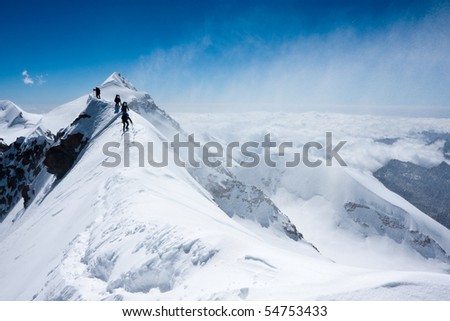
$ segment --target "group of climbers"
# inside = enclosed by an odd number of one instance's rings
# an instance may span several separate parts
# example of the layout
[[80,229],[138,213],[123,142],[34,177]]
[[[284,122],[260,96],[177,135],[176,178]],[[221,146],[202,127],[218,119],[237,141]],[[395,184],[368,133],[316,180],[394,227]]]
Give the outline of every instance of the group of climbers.
[[[122,115],[121,118],[123,126],[123,130],[124,132],[128,130],[130,121],[132,125],[133,123],[128,113],[129,109],[129,108],[126,101],[122,102],[120,97],[121,96],[117,94],[114,100],[115,106],[118,113],[118,109],[121,108]],[[96,96],[97,99],[101,99],[100,96],[100,89],[101,88],[97,87],[94,89]]]

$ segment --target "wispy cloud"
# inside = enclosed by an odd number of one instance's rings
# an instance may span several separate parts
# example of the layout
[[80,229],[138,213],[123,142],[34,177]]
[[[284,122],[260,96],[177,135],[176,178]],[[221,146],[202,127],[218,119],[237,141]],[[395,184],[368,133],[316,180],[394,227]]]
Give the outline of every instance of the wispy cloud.
[[24,70],[22,73],[23,79],[22,79],[24,84],[26,85],[30,85],[34,84],[34,80],[30,77],[27,70]]
[[46,80],[43,75],[37,75],[35,78],[38,84],[38,85],[42,85],[47,82],[46,81]]
[[44,75],[37,75],[33,78],[30,76],[27,70],[24,70],[22,73],[23,78],[22,80],[25,85],[32,85],[36,83],[39,85],[44,85],[42,84],[46,83],[46,79],[45,79]]

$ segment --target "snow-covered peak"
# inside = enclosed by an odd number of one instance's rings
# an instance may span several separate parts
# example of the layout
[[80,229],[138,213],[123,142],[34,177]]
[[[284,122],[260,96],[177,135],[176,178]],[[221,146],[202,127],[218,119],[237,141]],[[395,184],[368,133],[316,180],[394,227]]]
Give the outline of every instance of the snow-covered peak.
[[10,143],[15,140],[19,136],[27,136],[30,131],[38,124],[42,117],[41,115],[37,114],[28,113],[23,110],[18,106],[12,102],[8,100],[0,100],[0,136],[6,143]]
[[29,113],[26,112],[12,102],[8,100],[0,100],[0,123],[8,123],[9,127],[19,124],[31,123],[36,124],[41,117],[41,115]]
[[114,86],[125,87],[135,91],[137,91],[137,90],[128,79],[127,79],[117,72],[113,72],[103,83],[100,87],[106,88],[104,87]]

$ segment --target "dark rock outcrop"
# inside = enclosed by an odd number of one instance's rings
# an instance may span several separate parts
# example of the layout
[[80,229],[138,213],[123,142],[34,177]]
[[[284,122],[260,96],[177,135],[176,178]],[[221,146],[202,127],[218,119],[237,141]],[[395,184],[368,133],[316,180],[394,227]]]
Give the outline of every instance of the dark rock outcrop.
[[45,155],[44,164],[47,168],[48,172],[55,175],[59,180],[68,172],[75,162],[79,154],[86,144],[88,142],[80,132],[75,134],[68,135],[64,138],[60,139],[58,143],[50,148]]
[[49,149],[52,142],[48,137],[41,136],[39,137],[33,137],[26,140],[24,137],[17,138],[16,141],[9,145],[2,143],[0,147],[0,222],[4,219],[11,209],[23,198],[25,208],[32,200],[34,193],[32,183],[43,168],[42,163],[45,153]]
[[449,140],[444,143],[443,151],[444,153],[444,157],[449,160],[450,160],[450,140]]
[[450,229],[450,165],[444,162],[437,166],[432,168],[425,168],[409,162],[404,162],[397,160],[391,160],[388,164],[378,170],[374,174],[387,188],[401,196],[425,213],[443,225]]
[[[283,214],[280,210],[262,190],[255,186],[245,184],[237,179],[224,168],[219,167],[214,169],[196,168],[188,168],[191,174],[206,190],[210,192],[218,206],[230,217],[236,216],[242,219],[255,222],[264,228],[272,228],[283,232],[286,236],[295,241],[303,240],[303,235],[298,231],[296,227],[285,214]],[[207,170],[210,173],[203,172]]]

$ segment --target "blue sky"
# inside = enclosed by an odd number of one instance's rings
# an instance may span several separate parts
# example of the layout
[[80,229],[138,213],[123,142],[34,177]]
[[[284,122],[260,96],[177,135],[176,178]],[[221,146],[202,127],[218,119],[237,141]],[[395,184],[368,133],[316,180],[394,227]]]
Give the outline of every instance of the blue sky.
[[295,1],[291,0],[275,1],[145,1],[141,0],[83,1],[33,1],[2,1],[0,25],[0,99],[10,99],[29,111],[43,112],[88,92],[114,71],[119,71],[131,80],[138,89],[148,91],[159,105],[169,112],[262,110],[269,111],[327,111],[400,115],[450,117],[450,1]]

